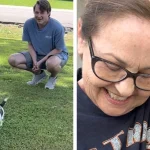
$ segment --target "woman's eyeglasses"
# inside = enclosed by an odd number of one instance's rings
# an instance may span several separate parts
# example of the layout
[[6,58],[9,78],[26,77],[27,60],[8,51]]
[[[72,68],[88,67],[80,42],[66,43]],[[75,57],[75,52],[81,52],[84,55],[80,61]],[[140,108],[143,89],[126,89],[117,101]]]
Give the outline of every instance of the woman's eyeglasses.
[[108,82],[119,82],[124,80],[129,77],[134,79],[134,83],[136,87],[142,90],[146,91],[150,91],[150,74],[146,74],[136,73],[135,74],[130,72],[124,68],[116,64],[102,58],[95,56],[94,53],[92,43],[91,37],[88,41],[89,48],[91,56],[91,61],[92,69],[94,73],[98,78]]

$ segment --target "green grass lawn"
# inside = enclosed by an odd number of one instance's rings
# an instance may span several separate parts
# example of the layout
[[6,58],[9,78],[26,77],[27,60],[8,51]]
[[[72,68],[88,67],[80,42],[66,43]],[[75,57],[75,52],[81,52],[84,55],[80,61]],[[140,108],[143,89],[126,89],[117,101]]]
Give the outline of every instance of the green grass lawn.
[[18,28],[18,26],[14,25],[6,25],[0,24],[0,101],[2,101],[5,97],[9,97],[8,101],[4,107],[5,111],[5,119],[2,127],[0,127],[0,150],[72,150],[73,148],[73,87],[73,49],[72,45],[73,37],[72,33],[68,33],[65,38],[68,49],[70,56],[69,60],[67,64],[62,71],[58,76],[58,79],[54,90],[48,90],[44,89],[45,81],[36,86],[29,86],[25,83],[32,78],[32,74],[28,72],[15,69],[11,68],[8,63],[7,60],[10,54],[26,49],[27,45],[28,44],[21,41],[22,28]]
[[[33,7],[33,6],[36,2],[36,0],[23,0],[25,1],[19,0],[0,0],[0,4],[7,5],[23,6],[26,6]],[[73,1],[69,0],[48,0],[50,3],[52,7],[52,8],[67,9],[73,9]]]

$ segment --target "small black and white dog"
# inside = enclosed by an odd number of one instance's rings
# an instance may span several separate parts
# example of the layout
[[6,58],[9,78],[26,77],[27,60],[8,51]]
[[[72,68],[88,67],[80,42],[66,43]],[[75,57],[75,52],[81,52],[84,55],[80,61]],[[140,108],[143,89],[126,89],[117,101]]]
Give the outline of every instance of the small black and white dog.
[[5,115],[4,109],[5,108],[3,108],[6,103],[8,99],[9,98],[5,98],[0,105],[0,126],[2,126],[4,118],[4,113]]

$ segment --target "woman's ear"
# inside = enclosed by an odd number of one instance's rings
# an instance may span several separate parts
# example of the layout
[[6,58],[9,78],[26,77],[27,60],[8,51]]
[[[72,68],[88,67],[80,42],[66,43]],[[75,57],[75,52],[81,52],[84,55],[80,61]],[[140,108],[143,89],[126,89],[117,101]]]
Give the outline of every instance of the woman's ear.
[[78,39],[77,38],[78,42],[78,53],[80,56],[82,60],[82,58],[83,52],[85,44],[86,43],[84,39],[83,40],[82,31],[82,21],[80,17],[78,20],[78,27],[77,31]]

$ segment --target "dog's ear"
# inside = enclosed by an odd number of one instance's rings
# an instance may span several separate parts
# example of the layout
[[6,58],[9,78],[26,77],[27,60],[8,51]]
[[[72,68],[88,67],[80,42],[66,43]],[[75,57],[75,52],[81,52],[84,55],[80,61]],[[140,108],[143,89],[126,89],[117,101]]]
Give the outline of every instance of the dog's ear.
[[6,103],[8,99],[9,98],[5,98],[0,105],[1,107],[5,107],[4,106]]

